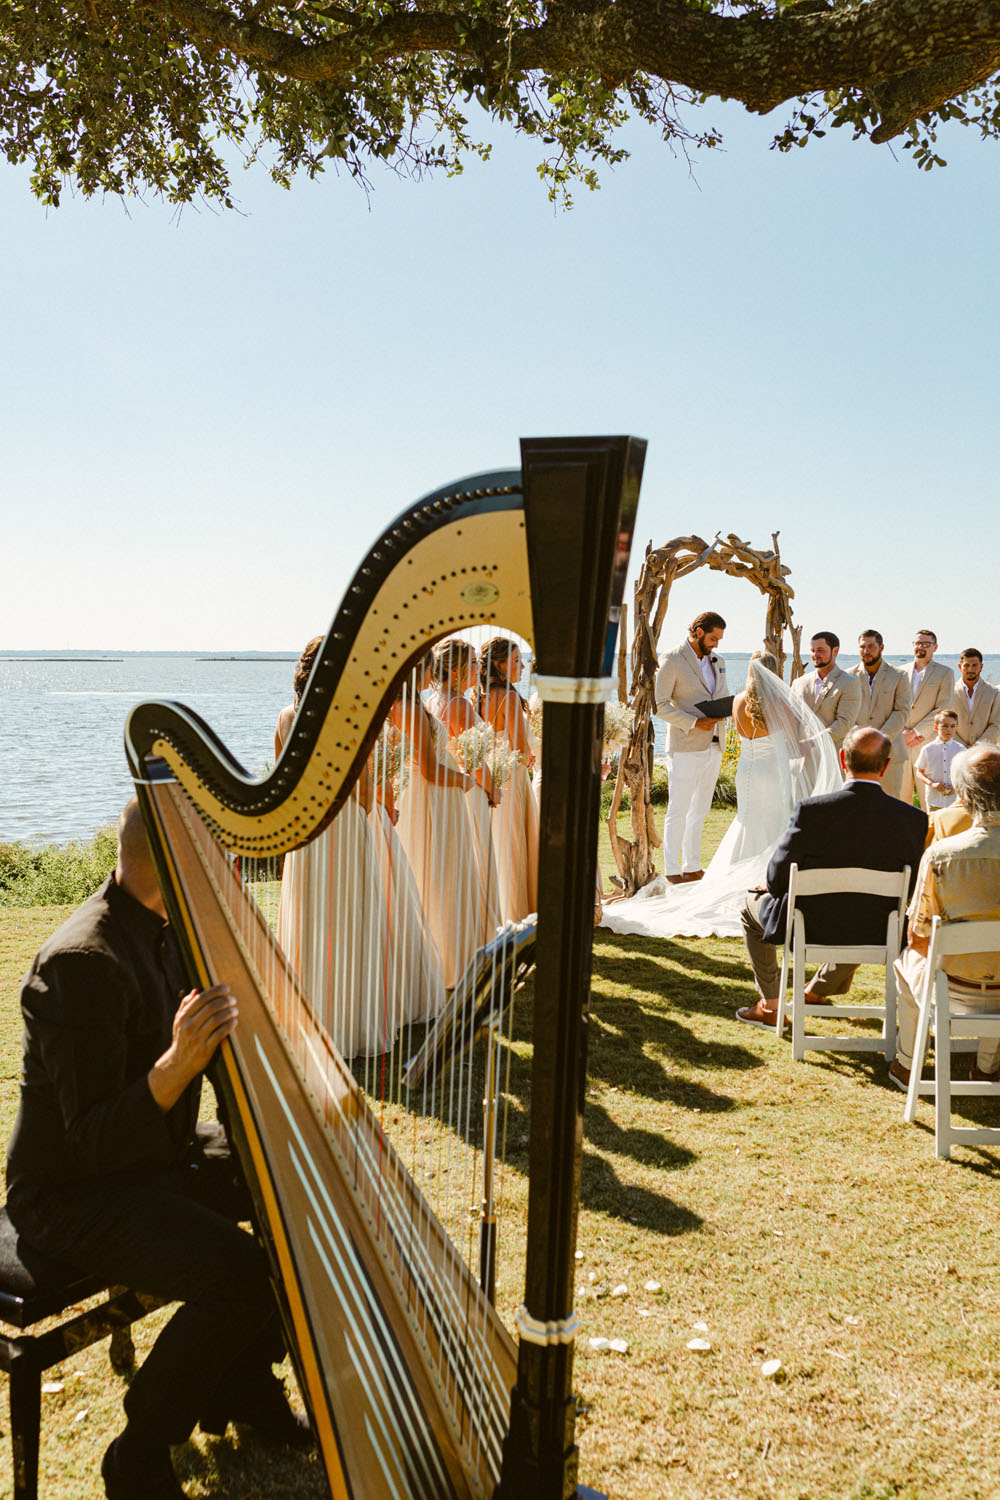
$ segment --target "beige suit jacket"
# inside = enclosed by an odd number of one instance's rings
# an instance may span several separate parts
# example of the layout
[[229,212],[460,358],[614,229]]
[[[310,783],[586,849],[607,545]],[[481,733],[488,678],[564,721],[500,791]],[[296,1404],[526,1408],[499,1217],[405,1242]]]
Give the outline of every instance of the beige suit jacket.
[[851,669],[851,674],[860,682],[861,702],[857,725],[861,727],[874,727],[890,738],[892,746],[890,761],[906,761],[908,756],[902,732],[912,707],[912,696],[908,679],[902,670],[892,667],[883,658],[869,692],[868,672],[862,662]]
[[1000,744],[1000,690],[980,678],[976,690],[973,709],[970,715],[964,684],[960,680],[955,686],[950,705],[958,715],[957,736],[969,747],[977,743]]
[[813,710],[828,729],[838,752],[847,734],[857,721],[861,705],[861,686],[852,675],[835,664],[824,680],[817,699],[815,692],[817,674],[813,671],[794,680],[790,690]]
[[904,671],[911,688],[912,707],[905,727],[916,731],[926,742],[934,738],[934,716],[939,710],[952,708],[952,698],[955,682],[953,670],[932,660],[926,668],[917,694],[913,696],[913,683],[914,667],[912,662]]
[[954,803],[949,807],[934,810],[928,814],[928,828],[925,847],[943,838],[951,837],[960,832],[964,831],[972,826],[972,816],[961,803]]
[[[710,698],[720,698],[728,695],[724,658],[712,652],[712,663],[716,677],[715,692],[710,694],[701,672],[700,660],[689,643],[684,644],[667,654],[658,670],[655,682],[656,714],[667,722],[666,749],[668,754],[703,750],[711,745],[714,731],[694,729],[695,722],[701,715],[696,707],[697,703]],[[722,720],[716,732],[723,738]]]

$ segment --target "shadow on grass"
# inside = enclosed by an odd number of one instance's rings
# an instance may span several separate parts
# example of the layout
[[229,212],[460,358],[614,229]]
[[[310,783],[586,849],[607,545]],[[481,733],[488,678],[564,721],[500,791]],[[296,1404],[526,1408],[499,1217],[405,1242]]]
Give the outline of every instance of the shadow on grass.
[[[712,1065],[741,1067],[762,1065],[742,1049],[712,1044],[707,1050],[682,1025],[653,1011],[618,1002],[602,1002],[599,1017],[591,1009],[584,1155],[581,1179],[581,1206],[637,1223],[657,1233],[674,1235],[698,1228],[701,1219],[662,1195],[621,1179],[602,1153],[631,1159],[641,1167],[659,1171],[680,1170],[695,1162],[697,1154],[658,1131],[619,1122],[599,1095],[606,1089],[647,1096],[688,1110],[712,1113],[732,1109],[737,1102],[670,1068],[643,1049],[647,1046],[702,1061],[698,1051],[710,1051]],[[530,1123],[532,1010],[529,986],[515,1009],[510,1046],[505,1049],[502,1073],[507,1167],[523,1177],[529,1174],[527,1139]],[[419,1111],[454,1129],[454,1100],[481,1100],[485,1085],[485,1047],[481,1038],[468,1056],[455,1060],[431,1091],[419,1090],[413,1100],[401,1083],[397,1055],[385,1070],[386,1100],[408,1112]],[[466,1114],[461,1133],[474,1149],[482,1149],[482,1112],[474,1106]],[[411,1056],[423,1039],[424,1026],[414,1025],[397,1040],[396,1052],[404,1058]],[[355,1075],[363,1085],[364,1065],[355,1065]]]
[[581,1206],[616,1219],[638,1225],[654,1233],[666,1236],[675,1236],[699,1229],[704,1222],[699,1216],[666,1196],[649,1190],[633,1183],[622,1182],[609,1162],[590,1152],[585,1152],[581,1172]]
[[585,1117],[587,1141],[600,1150],[631,1158],[641,1165],[663,1171],[676,1170],[687,1166],[697,1159],[697,1154],[686,1147],[680,1146],[660,1132],[633,1127],[624,1128],[613,1118],[599,1101],[588,1100]]

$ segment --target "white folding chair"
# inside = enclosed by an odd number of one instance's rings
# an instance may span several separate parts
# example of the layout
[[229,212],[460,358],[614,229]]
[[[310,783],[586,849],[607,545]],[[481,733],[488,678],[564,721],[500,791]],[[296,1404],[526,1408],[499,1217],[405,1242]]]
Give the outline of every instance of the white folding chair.
[[[943,957],[961,954],[1000,953],[1000,921],[941,922],[940,917],[934,917],[922,987],[917,999],[919,1012],[904,1119],[913,1122],[919,1094],[933,1094],[935,1102],[935,1156],[949,1159],[951,1144],[1000,1143],[1000,1128],[955,1127],[951,1123],[951,1095],[1000,1095],[1000,1082],[953,1081],[950,1074],[953,1038],[1000,1037],[1000,990],[995,995],[996,1010],[964,1014],[951,1012],[947,974],[940,966]],[[921,1076],[932,1024],[935,1036],[935,1079],[924,1081]]]
[[[842,1051],[881,1051],[890,1062],[895,1055],[896,1017],[896,986],[893,963],[900,950],[911,868],[890,872],[854,867],[801,870],[794,863],[790,870],[786,932],[782,964],[776,1032],[782,1036],[785,1019],[789,961],[793,968],[792,995],[792,1047],[794,1060],[804,1060],[806,1049]],[[887,915],[885,943],[876,945],[813,943],[806,938],[804,916],[797,904],[800,898],[847,893],[891,897],[896,904]],[[813,1004],[805,1002],[805,965],[826,963],[885,965],[885,1001],[883,1006],[852,1004]],[[857,1019],[872,1018],[883,1021],[880,1036],[841,1036],[806,1032],[805,1023],[808,1015]]]

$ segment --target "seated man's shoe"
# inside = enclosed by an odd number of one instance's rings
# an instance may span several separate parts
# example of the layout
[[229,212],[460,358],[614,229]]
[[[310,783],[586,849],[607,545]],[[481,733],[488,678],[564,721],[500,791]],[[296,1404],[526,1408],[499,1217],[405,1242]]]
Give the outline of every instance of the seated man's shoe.
[[[904,1067],[897,1059],[889,1065],[888,1074],[889,1081],[896,1087],[904,1092],[908,1090],[911,1074],[911,1070]],[[932,1081],[934,1077],[933,1068],[928,1065],[923,1068],[920,1079],[925,1082]]]
[[665,876],[668,884],[675,885],[685,882],[685,877],[679,874]]
[[212,1435],[223,1436],[230,1421],[249,1426],[260,1440],[269,1445],[305,1448],[315,1443],[311,1426],[305,1414],[294,1411],[289,1404],[282,1384],[272,1373],[226,1396],[218,1392],[199,1420],[202,1431]]
[[969,1077],[971,1081],[982,1083],[1000,1083],[1000,1065],[994,1072],[987,1072],[980,1069],[976,1060],[972,1061]]
[[755,1026],[774,1032],[776,1028],[777,1018],[777,1001],[772,1008],[759,998],[752,1006],[739,1009],[735,1012],[737,1020],[745,1024]]
[[704,870],[698,870],[696,871],[686,872],[681,878],[684,883],[688,883],[698,881],[704,878]]
[[101,1472],[107,1500],[186,1500],[185,1492],[174,1474],[168,1448],[156,1449],[141,1447],[129,1441],[123,1433],[112,1442],[102,1458]]

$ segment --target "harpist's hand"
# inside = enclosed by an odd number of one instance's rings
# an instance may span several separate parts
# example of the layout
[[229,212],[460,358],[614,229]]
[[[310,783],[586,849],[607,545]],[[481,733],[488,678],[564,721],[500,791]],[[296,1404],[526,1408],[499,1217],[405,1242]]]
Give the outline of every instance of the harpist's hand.
[[237,1002],[226,985],[218,985],[202,992],[192,991],[182,1000],[174,1017],[171,1044],[150,1070],[147,1079],[153,1098],[161,1110],[166,1112],[177,1102],[187,1085],[205,1069],[221,1041],[235,1029],[238,1017]]

